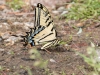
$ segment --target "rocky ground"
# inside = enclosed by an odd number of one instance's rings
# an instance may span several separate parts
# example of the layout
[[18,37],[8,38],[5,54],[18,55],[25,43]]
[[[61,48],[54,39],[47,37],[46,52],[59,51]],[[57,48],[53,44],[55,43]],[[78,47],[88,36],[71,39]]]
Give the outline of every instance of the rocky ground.
[[[28,29],[34,27],[34,10],[33,10],[29,12],[15,12],[10,9],[6,7],[4,9],[0,10],[0,75],[29,75],[28,72],[29,72],[27,68],[31,69],[32,75],[72,75],[87,75],[91,70],[91,68],[84,62],[83,58],[76,53],[76,51],[86,55],[88,45],[89,46],[90,46],[90,42],[91,40],[94,44],[99,46],[100,44],[100,33],[99,35],[100,29],[100,23],[98,22],[92,22],[94,21],[90,19],[85,22],[84,24],[79,22],[74,21],[70,21],[66,22],[66,18],[61,18],[62,16],[61,14],[66,10],[60,10],[65,8],[64,7],[60,7],[54,11],[55,10],[51,10],[50,12],[53,18],[55,24],[54,26],[56,30],[58,35],[58,39],[63,40],[61,41],[67,42],[63,45],[62,45],[55,47],[48,48],[48,51],[50,51],[52,53],[48,53],[47,51],[43,50],[37,49],[41,55],[42,59],[47,60],[48,60],[47,69],[49,69],[48,74],[44,73],[46,72],[45,70],[38,67],[34,66],[33,65],[36,60],[34,60],[30,59],[30,55],[29,53],[30,49],[39,48],[41,47],[41,44],[38,48],[37,46],[30,48],[29,47],[25,48],[23,45],[23,42],[21,42],[21,35],[26,35],[25,32],[30,30]],[[82,29],[78,28],[82,25]],[[78,27],[75,30],[74,26]],[[72,37],[71,39],[69,38]]]

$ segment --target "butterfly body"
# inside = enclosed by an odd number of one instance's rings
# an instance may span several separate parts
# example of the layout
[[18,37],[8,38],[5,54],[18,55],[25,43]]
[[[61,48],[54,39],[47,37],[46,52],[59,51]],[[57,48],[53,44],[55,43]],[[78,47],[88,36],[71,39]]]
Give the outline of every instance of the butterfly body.
[[47,43],[42,47],[41,48],[41,49],[45,49],[53,45],[55,45],[59,42],[56,37],[57,35],[55,30],[53,26],[53,24],[54,26],[53,21],[50,14],[49,13],[46,7],[39,3],[38,3],[36,8],[35,9],[35,19],[34,26],[35,24],[34,28],[30,28],[30,32],[27,32],[27,35],[25,36],[24,37],[25,44],[27,45],[28,43],[32,45],[31,46],[39,45],[45,43]]

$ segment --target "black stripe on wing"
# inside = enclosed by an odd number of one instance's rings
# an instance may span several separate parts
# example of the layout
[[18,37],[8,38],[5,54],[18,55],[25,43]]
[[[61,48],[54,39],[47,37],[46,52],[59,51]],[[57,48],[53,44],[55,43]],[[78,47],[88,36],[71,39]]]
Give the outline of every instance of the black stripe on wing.
[[[42,42],[39,42],[40,41],[53,34],[54,33],[51,33],[47,35],[39,40],[38,42],[41,43]],[[49,41],[43,41],[46,42],[50,42],[52,40],[47,40]]]
[[55,39],[56,40],[52,40],[51,43],[46,46],[45,45],[43,49],[45,49],[51,46],[56,45],[60,42],[59,40]]
[[51,24],[53,23],[53,19],[52,21],[48,22],[47,27]]
[[34,36],[35,36],[43,30],[44,30],[45,27],[41,26],[39,27],[38,28],[38,29],[27,33],[30,33],[30,37],[34,38]]
[[38,29],[38,28],[40,25],[40,20],[41,14],[40,16],[41,12],[41,8],[37,7],[39,8],[35,8],[35,19],[34,24],[36,29]]
[[50,17],[52,16],[48,16],[48,17],[45,22],[45,23],[52,18]]

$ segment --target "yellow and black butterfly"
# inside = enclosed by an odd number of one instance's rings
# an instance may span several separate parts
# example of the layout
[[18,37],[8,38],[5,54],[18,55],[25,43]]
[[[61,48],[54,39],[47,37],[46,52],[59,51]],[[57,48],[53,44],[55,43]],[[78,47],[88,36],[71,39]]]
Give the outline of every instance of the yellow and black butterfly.
[[38,3],[36,8],[35,9],[35,17],[34,28],[30,28],[30,32],[26,32],[27,34],[28,35],[24,36],[24,41],[26,46],[28,43],[32,46],[39,45],[45,43],[47,43],[45,45],[41,47],[41,49],[45,49],[51,46],[55,45],[59,43],[59,39],[58,41],[56,37],[57,35],[57,34],[53,26],[53,24],[54,26],[53,21],[50,14],[49,15],[48,9],[44,6],[42,4]]

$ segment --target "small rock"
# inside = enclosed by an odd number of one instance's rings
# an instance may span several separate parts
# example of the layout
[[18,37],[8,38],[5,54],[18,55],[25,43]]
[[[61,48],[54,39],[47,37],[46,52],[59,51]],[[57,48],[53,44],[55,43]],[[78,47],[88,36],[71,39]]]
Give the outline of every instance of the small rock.
[[8,23],[2,23],[2,24],[3,31],[5,27],[5,31],[7,29],[10,29],[10,27]]
[[4,39],[6,39],[10,37],[10,33],[8,32],[4,32],[6,33],[0,33],[1,37]]
[[19,22],[14,22],[13,25],[19,25],[21,23]]
[[33,27],[34,25],[34,23],[28,22],[27,22],[23,24],[27,27]]
[[94,59],[98,62],[100,62],[100,48],[98,48],[96,49],[97,57]]
[[16,41],[20,40],[20,37],[11,36],[5,41],[13,41],[18,42]]
[[7,7],[5,5],[0,5],[0,10],[3,10]]
[[61,12],[65,11],[65,7],[60,7],[56,10],[60,12]]
[[8,23],[4,23],[2,24],[8,26]]
[[64,15],[68,13],[68,11],[64,11],[60,14],[63,15]]
[[4,26],[0,25],[0,29],[1,28]]
[[0,51],[4,51],[4,49],[0,48]]
[[52,11],[52,13],[58,15],[59,13],[59,11],[55,10],[56,11]]
[[82,33],[82,28],[79,28],[79,32],[78,30],[77,35],[78,35]]
[[11,45],[16,44],[14,43],[18,41],[22,38],[20,37],[11,36],[7,39],[3,41],[7,42],[6,45],[7,47],[7,45]]
[[33,28],[34,27],[34,23],[29,22],[25,22],[27,23],[24,23],[24,29],[29,30],[29,28]]
[[53,59],[50,59],[50,62],[56,63],[57,62]]
[[0,35],[0,43],[3,39]]

